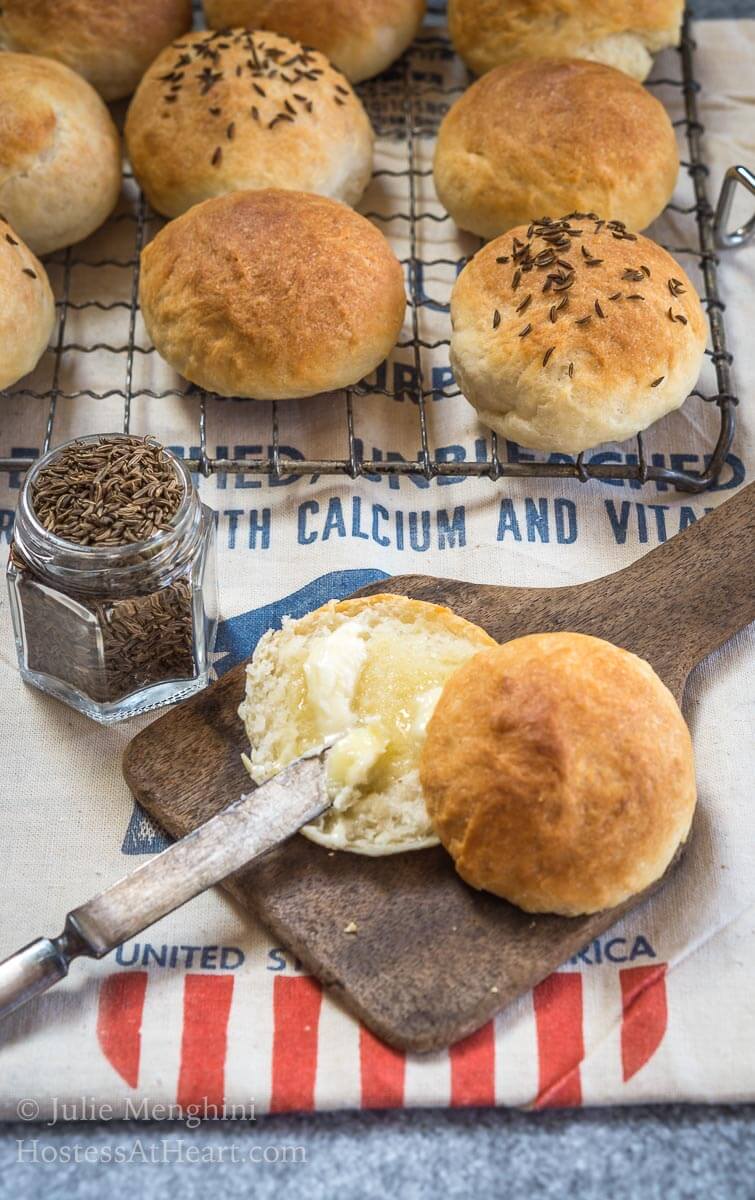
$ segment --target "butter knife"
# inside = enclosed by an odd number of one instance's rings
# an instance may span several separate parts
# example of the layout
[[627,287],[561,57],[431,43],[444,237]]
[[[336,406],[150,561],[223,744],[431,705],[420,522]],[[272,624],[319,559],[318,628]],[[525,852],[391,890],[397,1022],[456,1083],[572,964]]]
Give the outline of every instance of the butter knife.
[[287,839],[330,807],[325,776],[326,750],[321,749],[300,757],[265,784],[236,801],[170,847],[67,915],[63,932],[56,938],[39,938],[0,963],[0,1019],[66,976],[71,962],[81,956],[100,958],[199,894],[223,880]]

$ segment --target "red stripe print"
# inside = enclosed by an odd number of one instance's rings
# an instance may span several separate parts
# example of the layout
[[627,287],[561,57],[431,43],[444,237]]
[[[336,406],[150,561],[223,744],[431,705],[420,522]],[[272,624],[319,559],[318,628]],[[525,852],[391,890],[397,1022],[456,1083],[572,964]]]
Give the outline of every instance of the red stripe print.
[[227,1046],[227,1030],[234,984],[232,975],[211,975],[187,974],[184,982],[183,1023],[180,1066],[176,1102],[182,1107],[197,1104],[222,1106],[224,1098],[225,1065]]
[[360,1030],[360,1053],[361,1107],[371,1109],[399,1107],[404,1104],[405,1063],[405,1054],[387,1045],[365,1028]]
[[624,1083],[632,1078],[654,1054],[664,1037],[667,1026],[666,963],[623,969],[619,972],[622,998],[622,1019],[621,1042],[622,1064]]
[[494,1075],[495,1055],[494,1026],[490,1020],[486,1025],[450,1047],[451,1085],[451,1106],[494,1105],[495,1101]]
[[539,1068],[539,1087],[535,1107],[566,1107],[580,1105],[582,1100],[580,1064],[584,1056],[582,981],[580,973],[556,973],[547,978],[533,989],[533,999],[536,1022]]
[[107,1060],[130,1087],[135,1088],[138,1084],[141,1044],[141,1030],[148,975],[147,971],[118,972],[105,978],[100,987],[96,1030],[99,1044]]
[[273,1000],[274,1026],[272,1074],[271,1112],[308,1111],[313,1109],[317,1059],[319,1021],[322,998],[322,987],[315,979],[305,976],[275,977]]

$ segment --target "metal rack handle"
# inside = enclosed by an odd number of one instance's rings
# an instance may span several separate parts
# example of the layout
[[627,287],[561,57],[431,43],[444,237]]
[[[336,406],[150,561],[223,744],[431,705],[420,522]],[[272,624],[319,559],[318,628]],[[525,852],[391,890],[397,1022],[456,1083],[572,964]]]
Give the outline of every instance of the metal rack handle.
[[740,247],[748,243],[755,235],[755,214],[746,222],[731,232],[727,232],[727,226],[731,211],[736,190],[739,185],[743,186],[749,193],[755,196],[755,174],[743,165],[729,167],[723,181],[714,217],[713,230],[716,245],[720,248],[728,249]]

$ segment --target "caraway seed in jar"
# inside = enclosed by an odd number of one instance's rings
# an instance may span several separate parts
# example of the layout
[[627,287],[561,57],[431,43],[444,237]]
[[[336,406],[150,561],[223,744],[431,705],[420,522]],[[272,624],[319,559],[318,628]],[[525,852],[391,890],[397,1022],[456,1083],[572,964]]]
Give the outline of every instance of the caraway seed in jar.
[[115,721],[194,692],[207,684],[217,618],[213,514],[201,503],[188,471],[179,459],[153,439],[111,435],[79,439],[51,451],[31,468],[22,491],[7,572],[21,672],[25,679],[100,721]]

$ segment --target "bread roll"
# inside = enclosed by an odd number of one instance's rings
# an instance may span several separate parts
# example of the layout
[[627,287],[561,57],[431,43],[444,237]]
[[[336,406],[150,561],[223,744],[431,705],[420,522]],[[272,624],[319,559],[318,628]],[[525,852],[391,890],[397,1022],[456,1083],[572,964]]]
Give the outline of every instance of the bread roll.
[[192,27],[192,0],[3,0],[0,16],[0,44],[11,50],[25,51],[61,61],[87,79],[106,100],[111,101],[129,95],[156,54],[166,45]]
[[129,108],[125,129],[128,154],[137,177],[154,209],[171,217],[177,216],[200,201],[238,189],[276,187],[312,192],[353,204],[359,200],[372,174],[373,133],[364,108],[343,75],[333,69],[323,55],[273,33],[236,29],[222,33],[201,31],[186,35],[178,47],[170,46],[159,55],[142,80]]
[[242,26],[273,30],[322,51],[352,82],[358,82],[382,72],[405,51],[418,32],[425,12],[425,0],[203,0],[208,26],[218,29]]
[[4,217],[0,215],[0,389],[8,388],[19,379],[33,370],[47,347],[55,325],[55,302],[45,270]]
[[706,321],[695,289],[678,263],[656,243],[591,214],[577,213],[556,222],[544,219],[511,231],[482,248],[457,279],[451,298],[451,364],[460,388],[484,422],[506,438],[533,449],[576,453],[607,441],[623,441],[682,404],[698,379],[706,340]]
[[298,621],[285,620],[282,631],[269,632],[260,640],[247,671],[246,696],[239,709],[251,746],[247,766],[256,783],[264,782],[304,752],[340,735],[328,758],[329,788],[334,807],[302,832],[324,846],[373,856],[423,848],[436,842],[420,792],[417,764],[428,718],[447,678],[479,648],[496,645],[487,633],[445,608],[391,594],[330,603]]
[[24,54],[0,53],[0,209],[36,254],[46,254],[84,239],[105,221],[117,203],[121,180],[121,155],[119,135],[105,105],[89,84],[70,69],[49,59]]
[[471,68],[479,74],[517,59],[561,56],[598,61],[617,68],[641,81],[647,77],[652,65],[652,55],[667,46],[676,45],[679,41],[683,0],[504,0],[448,0],[449,25],[455,47]]
[[610,908],[645,890],[663,874],[689,831],[696,800],[694,763],[690,736],[675,700],[647,662],[601,639],[574,633],[542,633],[517,639],[472,657],[446,684],[429,724],[420,764],[422,788],[433,825],[464,881],[530,911],[575,916]]
[[176,370],[201,387],[222,395],[269,399],[304,397],[352,385],[376,368],[392,349],[400,332],[406,303],[402,269],[385,238],[369,221],[341,203],[304,193],[271,189],[234,193],[199,204],[163,229],[142,253],[140,296],[144,321],[157,349]]
[[435,153],[434,176],[439,198],[459,226],[490,239],[542,212],[597,211],[608,220],[621,220],[632,230],[642,230],[659,215],[673,194],[679,168],[679,154],[674,130],[662,104],[634,80],[609,67],[577,60],[526,60],[492,70],[472,86],[452,107],[441,124]]

